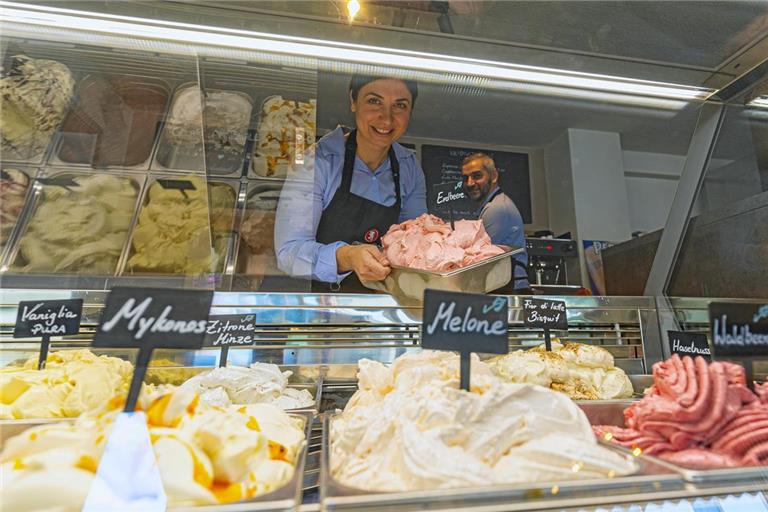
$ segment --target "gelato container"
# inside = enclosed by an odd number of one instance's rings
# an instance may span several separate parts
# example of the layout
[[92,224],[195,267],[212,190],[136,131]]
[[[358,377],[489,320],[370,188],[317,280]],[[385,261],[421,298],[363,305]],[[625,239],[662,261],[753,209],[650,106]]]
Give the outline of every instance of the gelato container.
[[[126,275],[141,274],[198,275],[222,272],[228,255],[237,194],[233,184],[222,182],[207,182],[199,176],[156,177],[147,188],[137,222],[133,229],[130,249],[122,274]],[[192,187],[184,190],[173,187],[180,182]]]
[[5,61],[0,78],[0,149],[4,162],[15,161],[38,163],[42,161],[52,135],[59,126],[66,113],[74,91],[75,79],[68,67],[58,61],[30,58],[24,55],[16,55]]
[[6,245],[10,241],[14,228],[19,220],[25,205],[30,189],[30,184],[36,173],[31,171],[8,167],[0,168],[0,256]]
[[78,88],[78,99],[60,129],[56,156],[62,164],[83,164],[95,167],[138,167],[144,169],[148,167],[151,154],[170,93],[168,84],[160,80],[128,75],[91,74],[84,78]]
[[206,88],[202,94],[198,84],[185,84],[177,89],[174,95],[156,154],[153,169],[164,170],[205,171],[210,174],[240,176],[242,170],[253,105],[253,101],[249,95],[242,91]]
[[[288,411],[318,411],[321,398],[322,388],[320,380],[316,379],[309,380],[300,378],[293,370],[287,370],[286,366],[269,365],[282,374],[285,378],[257,379],[253,386],[246,378],[240,378],[236,375],[219,378],[216,373],[221,373],[221,369],[213,369],[209,367],[194,367],[178,366],[167,360],[154,360],[147,372],[145,382],[157,385],[165,384],[194,386],[197,381],[200,392],[211,391],[210,397],[214,399],[212,404],[217,405],[216,401],[219,396],[224,396],[216,388],[222,387],[228,396],[223,401],[241,400],[250,403],[275,403],[281,405],[279,400],[274,400],[286,391],[290,397],[307,396],[308,400],[297,407],[281,407]],[[260,392],[253,392],[250,388],[262,387]],[[244,367],[229,366],[225,368],[238,368],[245,371]],[[270,389],[263,385],[265,380]],[[265,363],[255,363],[263,366]],[[206,374],[210,375],[207,379]]]
[[116,394],[127,393],[133,371],[131,363],[121,359],[104,355],[98,356],[86,349],[80,350],[60,350],[49,354],[44,369],[37,370],[38,358],[32,357],[19,367],[7,367],[0,370],[0,420],[14,420],[45,419],[75,417],[92,409],[103,406]]
[[[203,424],[187,426],[205,433],[202,437],[198,436],[194,445],[175,436],[174,432],[184,429],[169,426],[158,428],[157,410],[150,428],[154,431],[153,444],[165,489],[170,501],[168,510],[178,512],[194,512],[295,511],[300,503],[302,479],[312,418],[311,414],[293,413],[285,416],[292,424],[291,429],[301,433],[305,439],[297,446],[287,446],[287,459],[292,459],[293,473],[281,485],[273,490],[239,501],[233,496],[243,492],[241,484],[227,486],[198,478],[214,470],[219,474],[234,475],[243,462],[237,458],[238,454],[226,448],[215,458],[217,465],[212,468],[210,458],[214,457],[217,430],[224,428],[240,434],[240,443],[247,433],[241,428],[235,430],[236,414],[232,414],[233,422],[208,426]],[[98,465],[98,453],[106,440],[106,436],[82,431],[71,422],[45,423],[30,421],[16,423],[13,428],[3,432],[0,442],[3,470],[7,471],[6,478],[15,478],[14,471],[26,471],[30,473],[27,478],[21,477],[26,488],[22,494],[13,486],[3,488],[4,500],[14,500],[14,510],[34,510],[40,507],[38,501],[51,502],[34,490],[36,485],[50,490],[50,477],[69,486],[68,492],[54,493],[57,506],[68,500],[73,504],[81,502],[90,485],[90,480]],[[259,424],[256,415],[263,421],[265,410],[251,415],[253,426],[262,429],[269,440],[270,459],[257,465],[254,482],[258,485],[275,478],[281,468],[273,467],[278,460],[272,459],[272,452],[281,446],[272,441],[289,437],[279,431],[281,420],[275,420],[274,425]],[[57,452],[76,455],[71,467],[64,458],[58,465],[54,463],[46,469],[32,468],[14,462],[41,455],[29,455],[37,437],[53,439],[57,437]],[[31,429],[35,430],[28,439],[11,439],[15,435],[23,434]],[[192,505],[204,501],[210,501],[213,495],[221,503],[205,505]],[[210,421],[221,421],[227,413],[211,416]],[[41,466],[51,461],[42,454]],[[236,440],[232,438],[227,446],[231,449]],[[164,404],[155,401],[153,410]],[[205,490],[204,484],[212,487],[211,491]],[[195,478],[191,478],[193,466]],[[193,455],[185,457],[187,451]],[[91,428],[86,422],[85,429]]]
[[[638,459],[649,461],[656,465],[668,468],[682,475],[685,481],[693,483],[713,483],[731,480],[747,481],[752,480],[756,482],[764,481],[768,472],[768,466],[759,466],[701,470],[693,469],[680,466],[650,455],[641,454]],[[580,402],[579,405],[585,413],[592,425],[609,425],[625,428],[624,410],[631,405],[633,401],[613,401],[604,403],[596,402]],[[626,453],[631,453],[631,450],[612,444],[612,448],[620,450]]]
[[605,400],[628,399],[634,396],[635,390],[629,377],[622,369],[615,366],[613,355],[606,349],[597,345],[565,342],[566,343],[552,342],[552,351],[548,351],[541,345],[529,350],[516,350],[504,355],[495,357],[486,361],[497,376],[503,380],[509,382],[537,384],[567,394],[572,400]]
[[236,268],[237,280],[237,287],[250,290],[259,290],[265,276],[284,275],[277,266],[274,248],[274,231],[276,210],[282,186],[281,182],[261,180],[249,182],[245,209],[240,227],[239,234]]
[[68,274],[108,276],[114,275],[126,242],[140,193],[144,177],[105,173],[49,172],[37,177],[31,213],[20,230],[20,234],[9,257],[11,273]]
[[473,293],[489,293],[508,284],[512,277],[512,265],[510,259],[513,255],[523,252],[523,248],[508,248],[505,252],[482,261],[456,270],[440,273],[391,265],[391,271],[384,281],[362,281],[363,285],[370,289],[388,293],[399,299],[403,299],[407,302],[423,302],[424,289],[428,289]]
[[266,97],[262,103],[259,114],[259,119],[250,167],[252,175],[264,178],[285,179],[289,169],[294,165],[302,165],[308,157],[307,149],[314,144],[317,131],[316,124],[316,115],[317,107],[315,98],[288,98],[278,95]]

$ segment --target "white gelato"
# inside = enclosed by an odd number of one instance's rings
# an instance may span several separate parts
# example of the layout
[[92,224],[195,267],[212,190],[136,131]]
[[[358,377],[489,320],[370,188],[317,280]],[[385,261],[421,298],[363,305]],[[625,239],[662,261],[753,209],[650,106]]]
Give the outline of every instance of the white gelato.
[[579,407],[564,395],[536,385],[503,383],[493,375],[484,363],[474,359],[471,392],[458,389],[459,360],[457,355],[426,351],[401,355],[390,368],[374,361],[362,360],[359,365],[359,389],[342,414],[333,420],[331,428],[331,473],[343,484],[362,489],[382,491],[403,491],[518,483],[611,477],[633,473],[637,468],[634,462],[597,444],[587,419]]
[[247,404],[268,403],[273,404],[283,409],[294,409],[314,406],[314,399],[308,390],[288,387],[288,381],[293,372],[288,371],[282,372],[277,365],[256,362],[249,367],[239,367],[235,366],[221,367],[199,374],[185,382],[181,387],[199,393],[202,399],[210,404],[223,407],[233,404]]
[[576,343],[568,343],[562,344],[553,342],[551,352],[547,352],[542,345],[528,351],[520,350],[487,361],[491,368],[499,377],[508,382],[536,384],[566,393],[570,398],[578,400],[605,400],[631,398],[634,392],[632,384],[625,372],[620,368],[614,366],[614,359],[611,353],[599,346]]

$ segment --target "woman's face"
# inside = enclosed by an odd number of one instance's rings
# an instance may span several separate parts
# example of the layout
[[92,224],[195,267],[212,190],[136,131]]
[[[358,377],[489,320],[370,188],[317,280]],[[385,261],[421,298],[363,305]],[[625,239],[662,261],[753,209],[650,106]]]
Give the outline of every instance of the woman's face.
[[373,147],[385,149],[400,138],[408,127],[412,108],[412,97],[404,82],[396,79],[379,79],[365,85],[360,89],[356,100],[351,99],[351,109],[355,116],[356,125],[359,139]]

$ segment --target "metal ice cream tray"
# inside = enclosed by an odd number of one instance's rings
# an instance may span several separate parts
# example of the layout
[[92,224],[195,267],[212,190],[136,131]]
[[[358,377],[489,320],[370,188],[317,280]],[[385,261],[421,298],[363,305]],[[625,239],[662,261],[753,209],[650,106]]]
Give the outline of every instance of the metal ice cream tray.
[[385,292],[405,302],[412,301],[422,302],[425,289],[430,289],[471,293],[489,293],[508,284],[512,278],[513,268],[510,258],[515,255],[524,252],[524,248],[510,248],[503,253],[465,267],[447,272],[441,273],[392,265],[390,274],[382,281],[362,281],[363,285],[371,289]]
[[[649,461],[660,466],[666,467],[680,474],[686,482],[701,484],[715,483],[732,480],[747,481],[751,480],[768,482],[768,466],[759,466],[703,470],[683,467],[653,456],[642,454],[639,459]],[[632,401],[628,401],[588,402],[582,402],[578,403],[587,416],[592,425],[610,425],[625,428],[624,417],[624,410],[631,405]],[[630,453],[630,449],[611,443],[609,446],[617,448],[625,453]]]
[[[147,370],[146,382],[157,385],[166,384],[179,386],[197,374],[209,371],[214,367],[204,366],[197,366],[193,367],[183,366],[151,366]],[[319,376],[311,380],[303,379],[298,376],[294,366],[279,365],[281,371],[290,370],[294,372],[289,379],[288,388],[300,390],[307,390],[313,396],[313,403],[304,407],[285,410],[289,413],[318,413],[322,397],[322,377]]]
[[[305,434],[305,441],[296,456],[294,473],[289,481],[281,487],[271,492],[255,497],[251,500],[235,503],[206,506],[191,506],[169,507],[169,512],[295,512],[301,503],[304,470],[311,431],[313,412],[290,412],[290,416],[300,418],[302,422],[302,428]],[[56,420],[22,420],[0,421],[0,448],[8,438],[21,433],[30,428],[45,424],[49,424],[62,421],[60,418]]]
[[[647,460],[637,460],[640,469],[635,474],[617,478],[500,485],[455,489],[438,489],[423,491],[393,492],[368,491],[347,486],[335,479],[330,473],[330,428],[336,415],[327,415],[323,425],[323,447],[321,465],[321,499],[323,510],[363,511],[378,510],[405,512],[420,510],[484,510],[527,511],[537,509],[564,507],[575,500],[581,499],[593,502],[601,499],[608,503],[615,503],[628,494],[678,491],[685,486],[680,476],[669,469]],[[634,458],[626,453],[626,458]]]

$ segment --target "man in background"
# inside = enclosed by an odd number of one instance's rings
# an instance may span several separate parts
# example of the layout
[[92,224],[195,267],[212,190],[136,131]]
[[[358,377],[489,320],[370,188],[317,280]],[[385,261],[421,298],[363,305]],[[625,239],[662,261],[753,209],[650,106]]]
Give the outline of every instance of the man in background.
[[[498,184],[499,173],[492,158],[483,153],[475,153],[466,157],[462,162],[461,171],[465,189],[469,197],[479,204],[479,217],[483,222],[485,228],[494,244],[526,248],[523,218],[512,200],[502,192]],[[513,287],[516,293],[530,293],[530,287],[527,277],[527,268],[528,257],[526,251],[515,256],[518,264],[515,265]]]

